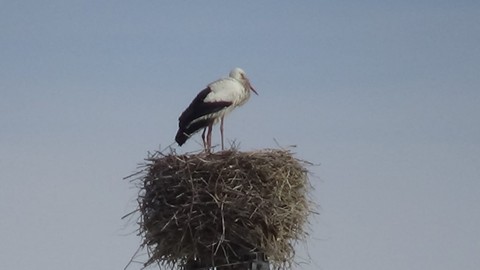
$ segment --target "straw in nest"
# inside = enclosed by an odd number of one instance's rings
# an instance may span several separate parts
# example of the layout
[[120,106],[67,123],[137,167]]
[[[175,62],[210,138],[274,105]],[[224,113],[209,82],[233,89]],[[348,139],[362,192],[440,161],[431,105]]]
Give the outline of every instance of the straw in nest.
[[157,262],[161,265],[186,269],[193,263],[200,267],[221,269],[223,265],[234,265],[244,260],[248,254],[263,253],[276,268],[285,268],[291,265],[294,253],[292,245],[294,241],[301,240],[306,236],[304,228],[310,209],[310,203],[307,196],[309,187],[305,163],[294,158],[288,150],[266,150],[250,152],[240,152],[234,149],[211,154],[178,155],[174,153],[166,155],[158,153],[148,158],[144,173],[137,179],[141,190],[138,200],[140,216],[140,232],[144,239],[143,246],[148,248],[150,257],[145,266]]

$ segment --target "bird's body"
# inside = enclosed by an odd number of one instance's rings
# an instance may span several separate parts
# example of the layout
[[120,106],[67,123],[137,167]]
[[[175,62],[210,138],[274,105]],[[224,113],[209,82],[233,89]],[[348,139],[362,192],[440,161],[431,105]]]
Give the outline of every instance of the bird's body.
[[[223,141],[223,120],[225,116],[235,108],[246,103],[250,96],[250,90],[255,91],[246,77],[245,72],[239,68],[235,68],[230,73],[229,77],[218,80],[211,83],[203,90],[199,93],[179,118],[179,128],[175,138],[176,142],[181,146],[196,132],[203,128],[202,137],[206,151],[209,151],[211,147],[211,136],[212,126],[220,121],[221,123],[220,129],[222,140],[222,149],[224,148]],[[205,132],[208,127],[207,139],[205,137]]]

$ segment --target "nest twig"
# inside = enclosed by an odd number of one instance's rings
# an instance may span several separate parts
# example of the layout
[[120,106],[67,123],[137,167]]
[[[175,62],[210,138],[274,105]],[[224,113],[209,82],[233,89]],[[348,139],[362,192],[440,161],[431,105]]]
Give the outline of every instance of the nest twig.
[[149,258],[145,266],[156,262],[170,268],[193,269],[192,264],[206,269],[236,264],[243,261],[249,254],[263,253],[276,268],[286,268],[290,266],[294,255],[293,243],[298,240],[303,240],[306,235],[304,228],[308,215],[311,211],[308,196],[309,185],[305,163],[295,158],[286,150],[267,150],[248,152],[241,152],[233,149],[212,154],[179,155],[172,153],[166,155],[158,152],[148,158],[143,173],[139,174],[137,183],[140,188],[138,203],[140,233],[143,238],[143,246],[149,249]]

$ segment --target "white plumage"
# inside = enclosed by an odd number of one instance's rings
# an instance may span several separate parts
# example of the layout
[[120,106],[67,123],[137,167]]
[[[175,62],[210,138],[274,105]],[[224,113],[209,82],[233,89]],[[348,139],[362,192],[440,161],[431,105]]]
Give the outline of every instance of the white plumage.
[[[196,132],[203,128],[202,138],[206,152],[211,150],[211,138],[212,126],[220,121],[221,140],[222,150],[224,149],[223,126],[224,117],[235,108],[246,103],[250,96],[250,91],[257,93],[250,83],[244,71],[239,68],[235,68],[230,72],[229,77],[217,80],[209,84],[205,89],[201,91],[182,114],[179,118],[179,128],[175,138],[176,141],[180,146],[184,144],[187,139]],[[205,133],[208,128],[207,136],[205,138]]]

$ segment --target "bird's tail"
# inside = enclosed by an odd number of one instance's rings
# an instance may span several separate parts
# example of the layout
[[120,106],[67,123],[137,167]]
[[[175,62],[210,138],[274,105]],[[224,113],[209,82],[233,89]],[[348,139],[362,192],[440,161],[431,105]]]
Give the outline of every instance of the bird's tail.
[[179,146],[181,146],[188,140],[189,136],[184,130],[180,128],[177,133],[175,137],[175,141],[177,142]]
[[209,125],[213,124],[213,119],[204,119],[202,120],[196,121],[187,125],[179,124],[179,128],[175,137],[175,141],[177,142],[179,146],[182,146],[193,134],[206,127]]

